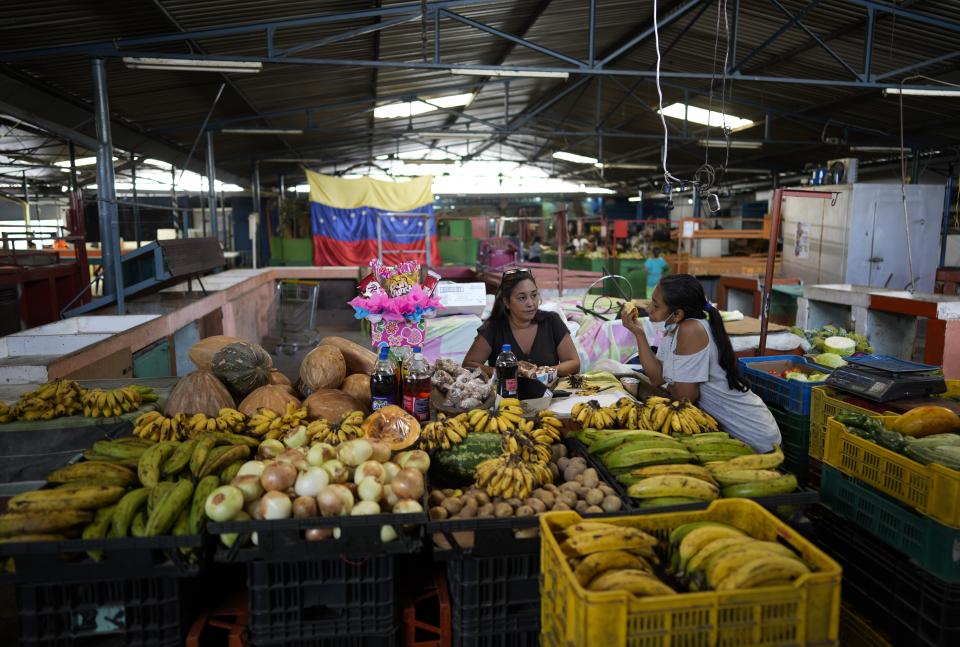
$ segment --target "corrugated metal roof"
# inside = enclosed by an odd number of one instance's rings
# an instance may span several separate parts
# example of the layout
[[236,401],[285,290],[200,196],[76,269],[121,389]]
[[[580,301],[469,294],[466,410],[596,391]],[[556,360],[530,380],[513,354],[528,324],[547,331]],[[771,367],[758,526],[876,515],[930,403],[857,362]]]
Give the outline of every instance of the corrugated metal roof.
[[[226,79],[228,85],[212,116],[214,123],[235,126],[314,129],[301,136],[217,135],[217,163],[245,176],[253,158],[297,156],[335,160],[339,168],[378,155],[420,148],[431,142],[462,153],[485,139],[472,134],[470,147],[456,141],[397,136],[407,125],[407,119],[375,120],[371,109],[388,97],[449,95],[472,83],[478,94],[462,115],[441,111],[415,117],[417,128],[482,131],[508,124],[580,79],[515,78],[508,84],[436,70],[347,66],[266,64],[258,75],[230,75],[130,70],[115,58],[108,62],[111,107],[114,114],[157,138],[188,150],[219,87]],[[795,169],[805,162],[847,155],[847,147],[818,143],[832,136],[851,142],[896,144],[899,117],[898,102],[875,89],[729,80],[722,95],[718,81],[711,97],[709,79],[663,79],[664,103],[683,101],[685,88],[692,104],[751,118],[761,124],[733,138],[760,139],[767,115],[771,139],[777,141],[758,151],[732,150],[731,164]],[[6,0],[0,8],[0,39],[4,51],[94,42],[326,15],[409,4],[409,0],[349,0],[333,2],[302,0],[152,0],[140,2],[65,0]],[[844,0],[826,0],[807,12],[808,0],[740,0],[736,58],[744,75],[844,79],[863,72],[866,9]],[[661,123],[656,113],[657,95],[653,80],[622,77],[590,81],[556,102],[504,142],[508,156],[522,154],[544,160],[558,148],[601,157],[606,161],[654,162],[658,158]],[[455,6],[452,11],[570,57],[588,58],[588,3],[579,0],[501,0]],[[732,22],[733,3],[704,0],[709,6],[699,15],[697,6],[659,32],[665,73],[704,73],[722,66],[714,57],[718,21],[721,57],[726,38],[720,9],[726,5]],[[872,74],[882,74],[960,50],[960,32],[877,12]],[[433,61],[433,26],[415,18],[407,23],[307,50],[299,55],[313,58],[404,62]],[[441,51],[444,64],[563,66],[563,61],[446,18],[441,21]],[[3,68],[35,81],[52,94],[89,104],[92,94],[89,58],[81,54],[15,61]],[[597,0],[595,50],[600,59],[652,25],[652,2]],[[908,137],[929,145],[953,146],[960,138],[955,99],[905,99]],[[148,51],[184,54],[199,51],[216,56],[263,56],[267,49],[263,32],[149,46]],[[338,22],[278,29],[273,46],[285,48],[376,24],[376,18],[364,17]],[[958,20],[960,0],[904,0],[897,4],[949,22]],[[616,69],[653,70],[656,52],[650,37],[611,64]],[[705,151],[694,142],[673,141],[670,158],[679,166],[701,164]],[[921,70],[940,80],[957,80],[957,57]],[[601,120],[610,132],[602,138],[562,133],[592,131]],[[787,20],[786,12],[803,17],[771,42],[766,42]],[[674,0],[658,4],[661,19],[687,3]],[[630,179],[638,172],[606,169],[605,179]],[[853,70],[848,70],[810,36],[815,34]],[[90,124],[65,124],[91,133]],[[495,157],[502,148],[494,146],[485,153]],[[576,165],[558,165],[567,170],[584,171]],[[744,57],[765,43],[744,65]],[[704,130],[691,126],[691,136]],[[713,160],[723,151],[710,151]]]

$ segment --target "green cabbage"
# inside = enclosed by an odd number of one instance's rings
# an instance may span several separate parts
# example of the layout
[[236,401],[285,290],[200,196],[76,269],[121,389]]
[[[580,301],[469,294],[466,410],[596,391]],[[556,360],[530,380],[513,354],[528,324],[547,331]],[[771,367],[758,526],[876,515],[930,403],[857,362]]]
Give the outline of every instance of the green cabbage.
[[824,339],[824,348],[829,353],[834,353],[842,357],[847,357],[855,352],[857,344],[854,340],[845,337],[835,336]]
[[822,353],[815,356],[814,361],[818,364],[830,368],[838,368],[846,365],[847,363],[839,354],[833,353]]

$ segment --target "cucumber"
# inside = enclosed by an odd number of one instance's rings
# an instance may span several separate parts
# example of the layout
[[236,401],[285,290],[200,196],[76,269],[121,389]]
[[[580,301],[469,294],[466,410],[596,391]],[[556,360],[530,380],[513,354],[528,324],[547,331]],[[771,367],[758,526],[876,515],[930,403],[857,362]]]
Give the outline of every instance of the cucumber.
[[431,458],[430,477],[433,482],[454,487],[468,486],[474,482],[474,471],[477,465],[486,460],[497,457],[502,453],[501,438],[498,434],[486,433],[470,433],[463,442],[449,449],[436,452]]

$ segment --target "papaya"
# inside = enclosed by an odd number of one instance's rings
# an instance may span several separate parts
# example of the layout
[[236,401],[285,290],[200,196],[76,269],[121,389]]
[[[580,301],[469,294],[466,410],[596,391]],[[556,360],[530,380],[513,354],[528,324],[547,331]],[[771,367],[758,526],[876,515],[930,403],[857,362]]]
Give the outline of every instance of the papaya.
[[891,425],[892,429],[906,436],[917,437],[922,437],[930,435],[951,432],[960,429],[960,416],[948,408],[937,406],[922,406],[910,410],[897,418]]

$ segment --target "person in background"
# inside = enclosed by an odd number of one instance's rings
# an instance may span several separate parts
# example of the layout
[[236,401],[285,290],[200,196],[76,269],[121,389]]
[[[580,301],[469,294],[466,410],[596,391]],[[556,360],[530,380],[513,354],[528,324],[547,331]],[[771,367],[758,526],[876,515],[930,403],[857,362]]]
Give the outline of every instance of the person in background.
[[509,269],[503,274],[490,317],[479,327],[477,335],[463,361],[463,367],[468,369],[479,368],[487,375],[493,375],[497,357],[500,353],[504,344],[510,344],[521,368],[521,374],[533,378],[538,367],[551,367],[556,369],[558,376],[562,377],[580,372],[580,360],[566,324],[557,313],[538,310],[541,303],[538,289],[531,272],[524,268]]
[[737,359],[719,311],[707,300],[702,287],[695,277],[687,274],[665,276],[656,287],[647,310],[651,322],[662,322],[666,331],[655,354],[651,348],[636,309],[625,307],[621,313],[622,325],[635,335],[644,372],[654,386],[664,386],[675,399],[688,399],[716,419],[724,431],[748,444],[756,451],[764,453],[772,451],[781,441],[780,431],[770,411],[759,397],[751,391],[745,378],[741,376]]
[[534,239],[528,251],[528,261],[532,263],[541,263],[542,248],[541,239],[538,235]]
[[669,268],[669,264],[661,256],[661,249],[655,246],[652,251],[652,257],[647,259],[644,263],[644,267],[647,273],[647,295],[651,294],[663,275]]

